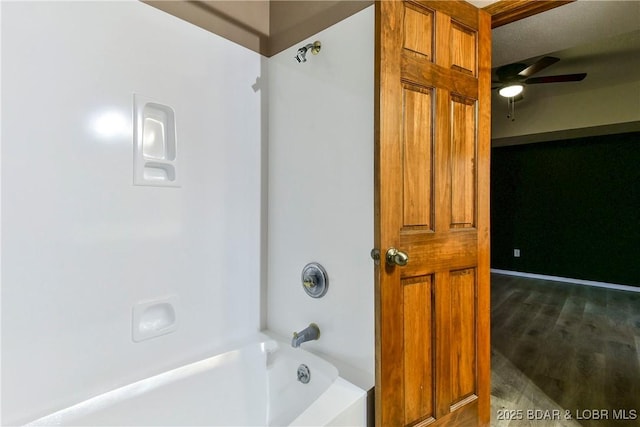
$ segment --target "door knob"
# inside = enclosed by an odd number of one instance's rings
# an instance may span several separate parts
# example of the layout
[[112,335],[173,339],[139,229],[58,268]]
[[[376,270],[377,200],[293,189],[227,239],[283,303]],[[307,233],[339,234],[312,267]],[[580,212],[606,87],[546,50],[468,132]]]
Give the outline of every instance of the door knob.
[[407,265],[409,258],[407,254],[392,247],[386,253],[386,258],[387,264],[392,265],[404,266]]

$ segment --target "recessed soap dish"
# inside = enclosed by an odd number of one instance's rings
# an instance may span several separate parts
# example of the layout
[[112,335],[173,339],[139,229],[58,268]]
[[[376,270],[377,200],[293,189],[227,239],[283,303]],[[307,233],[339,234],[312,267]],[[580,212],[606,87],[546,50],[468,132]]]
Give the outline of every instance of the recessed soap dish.
[[155,300],[139,303],[133,307],[132,326],[132,338],[134,342],[139,342],[173,332],[177,329],[176,306],[176,297],[173,296]]

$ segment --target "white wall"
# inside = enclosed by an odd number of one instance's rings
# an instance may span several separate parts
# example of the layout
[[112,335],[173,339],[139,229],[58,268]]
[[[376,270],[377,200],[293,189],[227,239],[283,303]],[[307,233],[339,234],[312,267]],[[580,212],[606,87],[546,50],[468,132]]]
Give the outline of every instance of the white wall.
[[[261,56],[139,2],[2,2],[2,423],[21,423],[112,388],[198,358],[225,343],[258,330],[260,318],[261,93],[251,89],[261,71]],[[178,139],[178,172],[181,189],[132,186],[132,93],[153,97],[175,109]],[[177,332],[139,343],[131,342],[131,313],[134,303],[168,295],[178,295]],[[122,120],[100,135],[95,128],[96,120],[109,111]]]
[[[269,112],[268,305],[268,328],[289,338],[293,331],[302,329],[312,322],[317,323],[321,330],[321,340],[304,344],[308,349],[328,355],[364,371],[364,377],[373,383],[374,365],[374,267],[368,253],[373,246],[373,237],[374,23],[373,6],[269,59]],[[313,261],[319,262],[327,269],[330,284],[328,294],[322,299],[312,299],[303,292],[300,277],[304,265]],[[308,62],[300,64],[294,59],[297,47],[316,40],[322,41],[322,50],[317,56],[308,55]]]

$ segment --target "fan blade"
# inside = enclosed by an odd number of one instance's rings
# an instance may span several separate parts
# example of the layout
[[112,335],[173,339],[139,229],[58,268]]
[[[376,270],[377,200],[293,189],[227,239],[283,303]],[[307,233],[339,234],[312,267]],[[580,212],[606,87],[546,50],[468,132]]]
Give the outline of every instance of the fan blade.
[[570,82],[581,81],[586,77],[587,73],[580,73],[576,74],[571,74],[551,76],[541,77],[535,77],[527,79],[524,83],[527,84],[553,83],[562,82]]
[[524,77],[528,77],[559,61],[559,58],[546,56],[542,58],[533,64],[518,73],[518,76]]

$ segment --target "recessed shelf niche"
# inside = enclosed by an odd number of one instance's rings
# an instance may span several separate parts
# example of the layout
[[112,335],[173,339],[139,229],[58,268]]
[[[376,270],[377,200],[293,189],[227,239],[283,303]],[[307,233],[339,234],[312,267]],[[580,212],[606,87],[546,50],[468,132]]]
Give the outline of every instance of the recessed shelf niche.
[[172,108],[162,104],[142,95],[134,94],[134,185],[180,187],[177,178],[177,144],[175,118],[175,114]]

